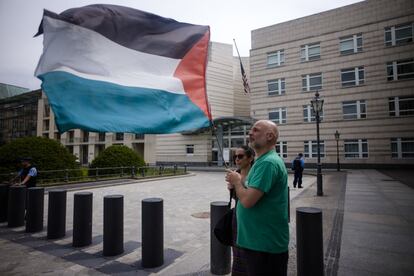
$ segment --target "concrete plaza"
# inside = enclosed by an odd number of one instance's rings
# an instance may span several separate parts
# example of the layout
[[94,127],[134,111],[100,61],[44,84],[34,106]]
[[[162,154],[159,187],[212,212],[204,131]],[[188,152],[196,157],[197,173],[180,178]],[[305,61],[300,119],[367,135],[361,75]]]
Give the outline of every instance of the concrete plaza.
[[[24,233],[24,227],[8,228],[6,223],[0,224],[0,275],[100,275],[105,274],[130,275],[210,275],[210,220],[199,215],[209,211],[211,201],[228,201],[228,194],[224,180],[224,172],[194,172],[188,176],[145,181],[122,180],[123,184],[115,183],[86,187],[82,185],[83,191],[93,191],[93,242],[91,246],[80,248],[72,248],[73,194],[80,190],[78,186],[68,187],[67,204],[67,234],[65,238],[56,240],[46,240],[46,230],[33,234]],[[414,193],[413,189],[375,170],[358,170],[345,172],[329,172],[324,175],[324,197],[316,197],[316,178],[311,175],[304,175],[304,189],[291,189],[291,234],[289,268],[289,275],[296,275],[296,234],[295,211],[296,207],[309,206],[323,209],[323,227],[326,275],[414,275],[414,243],[413,239],[414,221]],[[141,200],[153,197],[159,197],[164,199],[164,266],[152,269],[143,269],[140,264],[141,256]],[[103,196],[121,193],[124,197],[124,238],[125,252],[118,257],[102,257],[103,209]],[[47,194],[45,200],[45,224],[47,220]],[[290,187],[292,180],[291,175],[289,179]]]

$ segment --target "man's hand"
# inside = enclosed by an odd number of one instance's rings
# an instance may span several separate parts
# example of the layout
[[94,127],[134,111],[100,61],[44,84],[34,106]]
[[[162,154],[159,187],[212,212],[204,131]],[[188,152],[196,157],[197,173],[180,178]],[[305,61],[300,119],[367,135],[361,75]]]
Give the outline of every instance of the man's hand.
[[225,179],[228,183],[228,187],[230,188],[234,188],[234,186],[241,182],[241,175],[235,171],[228,169],[226,169],[227,174],[226,175]]
[[240,203],[246,208],[250,208],[254,206],[263,195],[264,193],[261,191],[257,189],[253,188],[246,188],[242,185],[241,180],[241,175],[238,173],[234,171],[227,169],[227,173],[225,178],[228,183],[228,187],[230,186],[234,187],[236,194],[239,199]]

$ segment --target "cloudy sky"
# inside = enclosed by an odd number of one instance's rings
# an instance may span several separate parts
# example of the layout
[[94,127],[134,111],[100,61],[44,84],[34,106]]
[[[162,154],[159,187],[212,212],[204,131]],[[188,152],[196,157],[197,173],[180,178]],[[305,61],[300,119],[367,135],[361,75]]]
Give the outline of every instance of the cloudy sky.
[[269,0],[140,0],[97,1],[82,0],[0,0],[0,83],[6,83],[37,90],[40,86],[40,81],[32,76],[42,51],[42,44],[43,36],[32,38],[37,31],[44,9],[59,13],[67,9],[97,3],[122,5],[146,11],[183,22],[211,26],[211,40],[214,41],[232,44],[235,37],[241,56],[248,56],[251,45],[250,40],[252,30],[339,7],[354,3],[361,0],[291,0],[287,1]]

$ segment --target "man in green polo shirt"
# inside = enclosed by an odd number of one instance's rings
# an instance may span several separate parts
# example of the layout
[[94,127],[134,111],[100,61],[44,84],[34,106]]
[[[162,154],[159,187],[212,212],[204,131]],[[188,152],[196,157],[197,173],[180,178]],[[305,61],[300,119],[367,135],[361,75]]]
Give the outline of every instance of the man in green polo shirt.
[[234,188],[239,201],[236,208],[237,224],[237,245],[242,248],[246,261],[246,268],[248,275],[287,275],[289,234],[288,217],[288,194],[287,171],[283,161],[275,151],[275,147],[279,133],[276,124],[268,120],[260,120],[254,124],[249,133],[250,145],[255,151],[257,158],[247,177],[244,186],[238,173],[229,170],[226,176],[226,180],[229,184],[230,188]]

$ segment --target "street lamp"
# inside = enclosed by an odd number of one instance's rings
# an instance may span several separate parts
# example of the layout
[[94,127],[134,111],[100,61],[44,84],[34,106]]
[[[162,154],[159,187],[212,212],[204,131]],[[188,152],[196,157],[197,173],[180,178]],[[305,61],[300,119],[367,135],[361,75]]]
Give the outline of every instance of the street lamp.
[[315,96],[311,101],[311,105],[314,113],[315,114],[317,130],[317,196],[323,196],[322,179],[321,167],[320,156],[320,136],[319,132],[320,114],[322,111],[324,100],[319,97],[319,95],[318,91],[316,91]]
[[339,154],[339,142],[340,134],[337,129],[335,133],[334,132],[337,148],[337,171],[340,171]]

